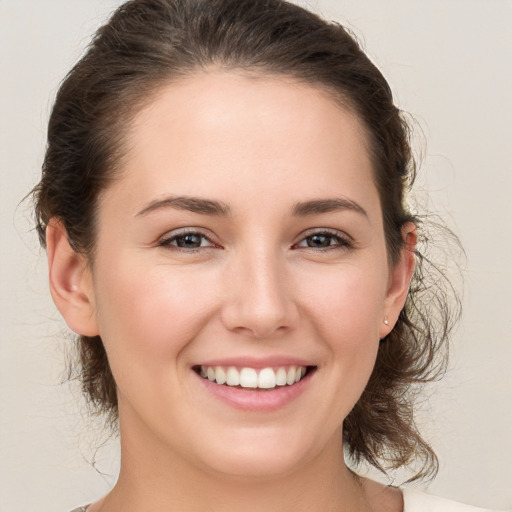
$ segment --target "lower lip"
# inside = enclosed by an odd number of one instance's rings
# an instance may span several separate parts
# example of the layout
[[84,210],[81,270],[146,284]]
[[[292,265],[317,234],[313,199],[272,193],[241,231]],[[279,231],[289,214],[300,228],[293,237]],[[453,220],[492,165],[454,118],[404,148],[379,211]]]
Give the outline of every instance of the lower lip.
[[300,381],[290,386],[285,386],[267,390],[259,390],[252,388],[242,388],[216,384],[202,377],[194,372],[197,377],[207,391],[223,402],[234,408],[247,411],[266,412],[274,411],[282,408],[300,396],[306,388],[310,382],[314,372],[310,372],[303,377]]

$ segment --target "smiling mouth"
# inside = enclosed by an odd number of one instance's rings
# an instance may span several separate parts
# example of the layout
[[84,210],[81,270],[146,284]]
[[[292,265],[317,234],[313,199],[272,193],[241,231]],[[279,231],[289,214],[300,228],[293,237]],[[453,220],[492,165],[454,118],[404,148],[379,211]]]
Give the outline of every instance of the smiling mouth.
[[250,389],[257,389],[270,390],[287,386],[292,386],[300,381],[314,370],[314,366],[296,366],[270,367],[259,369],[248,367],[241,368],[217,366],[206,366],[202,365],[193,367],[197,374],[213,383],[226,386]]

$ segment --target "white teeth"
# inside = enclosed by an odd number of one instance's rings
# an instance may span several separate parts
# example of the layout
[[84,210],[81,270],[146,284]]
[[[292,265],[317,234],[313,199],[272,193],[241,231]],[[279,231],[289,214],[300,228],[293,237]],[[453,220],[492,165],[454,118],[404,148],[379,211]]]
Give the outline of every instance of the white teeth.
[[218,384],[223,384],[225,383],[227,378],[224,369],[221,367],[215,367],[215,379]]
[[295,382],[295,376],[296,368],[294,367],[290,367],[287,373],[287,384],[290,385],[294,384]]
[[231,367],[227,369],[226,378],[226,384],[229,386],[236,386],[240,385],[240,374],[235,368]]
[[276,374],[276,385],[281,386],[283,386],[287,384],[287,373],[285,369],[283,368],[279,368]]
[[252,368],[243,368],[240,372],[240,386],[247,388],[254,388],[258,387],[258,375],[256,371]]
[[276,374],[272,368],[266,368],[261,370],[258,376],[258,388],[269,389],[276,387]]
[[292,385],[300,381],[306,375],[306,366],[300,366],[280,367],[276,369],[269,367],[258,370],[248,367],[238,369],[234,367],[229,367],[226,369],[220,366],[211,367],[207,366],[201,366],[199,372],[202,377],[220,385],[225,384],[229,386],[240,386],[244,388],[249,388],[272,389],[278,386]]

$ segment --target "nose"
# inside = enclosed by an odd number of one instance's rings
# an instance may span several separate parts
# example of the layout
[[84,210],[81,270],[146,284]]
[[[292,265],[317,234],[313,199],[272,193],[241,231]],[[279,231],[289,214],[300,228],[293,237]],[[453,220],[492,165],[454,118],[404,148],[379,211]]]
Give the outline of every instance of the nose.
[[259,338],[269,338],[289,331],[296,327],[299,317],[299,311],[294,296],[294,288],[290,273],[286,267],[286,263],[277,255],[271,251],[267,253],[261,252],[246,255],[230,262],[226,284],[226,297],[221,314],[223,323],[229,330]]

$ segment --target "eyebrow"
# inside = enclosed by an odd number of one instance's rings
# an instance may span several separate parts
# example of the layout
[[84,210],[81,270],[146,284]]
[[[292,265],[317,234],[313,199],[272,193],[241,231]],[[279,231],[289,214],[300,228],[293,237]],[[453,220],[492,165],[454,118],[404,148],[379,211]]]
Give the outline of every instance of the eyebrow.
[[144,216],[152,212],[160,209],[171,208],[189,211],[194,213],[218,216],[227,216],[230,212],[229,206],[224,203],[218,201],[200,198],[185,196],[174,196],[152,201],[136,214],[139,216]]
[[[187,196],[172,196],[161,199],[152,201],[136,214],[139,216],[144,216],[152,212],[160,209],[171,208],[188,211],[199,214],[219,216],[228,216],[230,213],[230,207],[226,204],[219,201]],[[328,198],[296,203],[292,210],[293,216],[306,216],[325,213],[342,210],[350,210],[368,217],[366,210],[356,202],[346,198]]]
[[293,214],[296,216],[305,216],[326,213],[342,210],[349,210],[360,214],[368,218],[368,213],[364,208],[355,201],[345,198],[330,198],[326,199],[322,199],[296,203],[293,208]]

